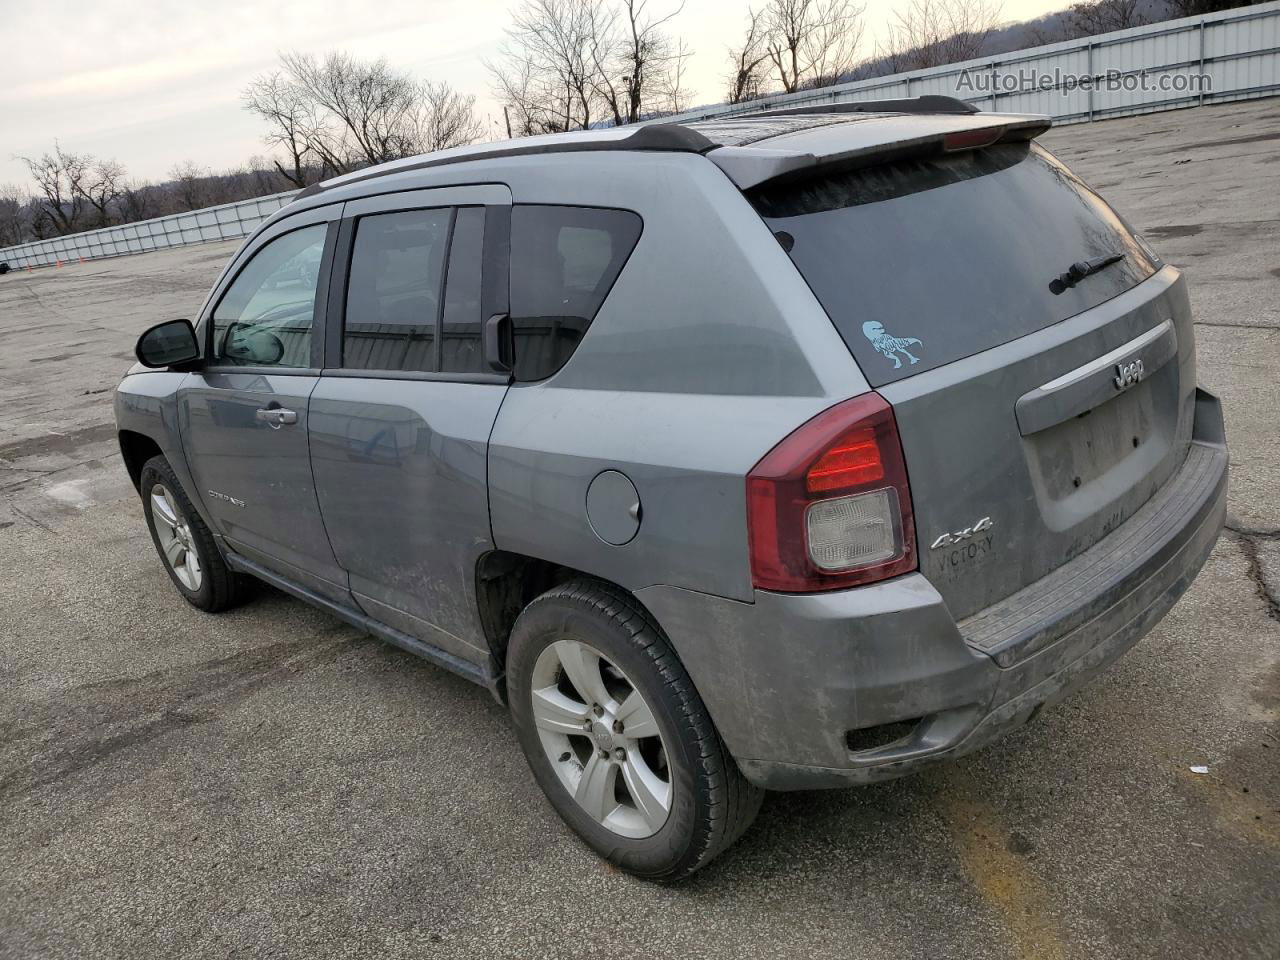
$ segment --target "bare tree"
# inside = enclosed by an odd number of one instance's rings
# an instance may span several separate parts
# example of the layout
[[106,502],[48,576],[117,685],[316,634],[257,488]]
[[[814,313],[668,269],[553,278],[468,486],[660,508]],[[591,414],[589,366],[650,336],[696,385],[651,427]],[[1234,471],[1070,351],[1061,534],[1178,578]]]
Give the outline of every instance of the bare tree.
[[314,176],[312,163],[318,159],[308,135],[314,125],[312,112],[302,90],[278,70],[252,80],[241,96],[246,109],[268,122],[268,131],[263,140],[269,146],[282,149],[286,157],[287,167],[278,160],[273,161],[276,170],[291,183],[300,188],[307,186]]
[[[547,118],[554,112],[549,109],[549,105],[535,94],[536,81],[533,64],[527,60],[509,58],[509,62],[500,66],[485,64],[492,77],[495,94],[503,106],[507,136],[529,136],[565,128],[554,125]],[[560,110],[553,113],[558,117]]]
[[731,65],[727,81],[727,102],[736,104],[758,98],[762,93],[767,78],[769,55],[769,33],[768,22],[764,11],[756,11],[749,8],[746,33],[740,45],[728,49]]
[[308,54],[291,53],[280,58],[297,89],[326,114],[312,134],[312,141],[339,170],[384,162],[406,155],[413,136],[412,120],[416,104],[416,84],[409,75],[393,70],[384,59],[362,63],[346,53],[332,52],[322,60]]
[[1183,17],[1223,11],[1249,5],[1258,0],[1167,0],[1167,4],[1173,17]]
[[683,3],[666,13],[652,13],[651,0],[525,0],[514,12],[496,61],[485,64],[493,77],[494,91],[503,105],[513,134],[524,135],[583,129],[604,121],[619,125],[636,122],[645,117],[679,110],[689,99],[683,80],[690,52],[683,41],[669,33],[669,22],[682,11]]
[[89,154],[79,154],[65,150],[56,141],[54,149],[37,158],[20,157],[36,182],[40,200],[37,220],[48,225],[48,233],[63,235],[91,227],[106,226],[113,222],[114,210],[120,198],[125,169],[117,160],[99,160]]
[[93,212],[94,227],[108,226],[113,222],[114,210],[122,195],[125,167],[117,160],[90,159],[82,176],[76,184],[77,191]]
[[664,27],[683,10],[683,2],[663,16],[651,16],[648,11],[649,0],[622,0],[616,15],[600,4],[590,5],[593,15],[592,52],[598,88],[610,111],[615,126],[637,122],[645,116],[678,111],[680,101],[688,96],[683,89],[683,73],[690,53],[683,41],[668,34]]
[[283,186],[300,186],[288,173],[279,169],[274,159],[260,155],[254,155],[249,158],[245,169],[241,175],[254,195],[260,196],[280,191]]
[[319,58],[309,54],[295,53],[281,55],[282,70],[256,78],[243,92],[244,107],[269,122],[265,143],[283,150],[287,163],[275,162],[276,171],[290,183],[300,187],[328,175],[474,141],[483,133],[474,110],[474,98],[457,92],[445,82],[419,81],[408,73],[392,69],[385,60],[363,61],[345,53],[333,52]]
[[1072,30],[1067,27],[1060,15],[1051,14],[1027,25],[1027,47],[1040,46],[1072,39],[1074,35]]
[[692,105],[693,92],[686,84],[686,68],[692,53],[683,39],[676,39],[673,54],[660,74],[654,89],[655,96],[653,112],[657,114],[677,114],[687,111]]
[[176,164],[170,172],[177,209],[183,211],[187,211],[199,209],[212,203],[206,182],[210,172],[193,161],[188,160]]
[[445,82],[423,81],[418,88],[419,103],[412,116],[414,129],[413,153],[426,153],[472,143],[483,135],[483,127],[474,110],[474,97],[457,92]]
[[496,61],[486,64],[494,80],[495,92],[517,119],[520,135],[587,129],[606,108],[602,102],[599,63],[610,55],[601,49],[600,32],[613,25],[598,0],[527,0],[514,12]]
[[1151,22],[1145,12],[1143,0],[1100,0],[1092,3],[1074,3],[1067,12],[1067,29],[1072,37],[1084,37],[1138,26]]
[[830,85],[852,70],[863,32],[862,15],[865,9],[847,0],[771,0],[765,10],[769,21],[768,53],[775,77],[785,92],[793,92],[802,88]]
[[37,216],[37,223],[46,223],[51,234],[64,235],[80,229],[84,213],[84,200],[79,188],[91,158],[65,151],[56,142],[53,153],[46,152],[38,158],[20,157],[28,169],[39,191],[40,207]]
[[103,161],[86,154],[73,153],[56,144],[53,150],[26,162],[35,183],[36,195],[11,186],[0,187],[0,246],[58,236],[117,223],[127,223],[278,192],[292,185],[267,158],[252,157],[247,167],[216,173],[189,161],[175,165],[167,182],[151,183],[125,179],[124,166],[116,160]]
[[771,80],[785,92],[831,85],[851,76],[858,64],[858,53],[864,31],[863,16],[866,9],[850,0],[768,0],[759,10],[749,8],[745,34],[741,43],[729,49],[730,68],[727,80],[729,102],[736,103],[760,97]]
[[123,222],[134,222],[148,219],[156,215],[156,205],[154,196],[156,189],[152,184],[136,181],[126,181],[121,188],[120,204],[121,218]]
[[33,201],[31,197],[14,184],[0,185],[0,247],[15,245],[24,242],[29,230],[29,214]]
[[984,45],[999,21],[1000,7],[989,0],[911,0],[895,10],[894,18],[888,29],[884,47],[877,52],[888,72],[922,69],[975,58],[982,54]]

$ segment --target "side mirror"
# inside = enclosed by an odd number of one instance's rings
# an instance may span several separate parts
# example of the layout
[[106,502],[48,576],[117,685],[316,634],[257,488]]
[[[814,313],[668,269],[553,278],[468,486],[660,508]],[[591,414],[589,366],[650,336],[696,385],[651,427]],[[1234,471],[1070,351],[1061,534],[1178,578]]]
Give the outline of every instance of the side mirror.
[[192,324],[185,318],[162,323],[152,327],[143,333],[137,342],[135,351],[138,361],[145,366],[153,368],[166,368],[200,359],[200,349]]

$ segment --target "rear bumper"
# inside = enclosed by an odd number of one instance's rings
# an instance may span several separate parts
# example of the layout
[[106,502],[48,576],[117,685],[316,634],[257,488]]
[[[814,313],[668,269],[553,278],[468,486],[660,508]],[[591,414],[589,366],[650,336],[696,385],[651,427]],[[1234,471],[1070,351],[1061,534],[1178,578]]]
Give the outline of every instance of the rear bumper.
[[1227,456],[1219,401],[1202,391],[1197,396],[1194,439],[1184,464],[1150,502],[1107,538],[1024,590],[957,624],[934,588],[918,572],[866,588],[804,596],[757,592],[755,604],[740,603],[668,587],[650,587],[639,594],[669,634],[744,775],[762,787],[781,790],[839,787],[896,777],[979,748],[1032,718],[1038,711],[1091,679],[1144,636],[1185,592],[1211,552],[1225,520]]

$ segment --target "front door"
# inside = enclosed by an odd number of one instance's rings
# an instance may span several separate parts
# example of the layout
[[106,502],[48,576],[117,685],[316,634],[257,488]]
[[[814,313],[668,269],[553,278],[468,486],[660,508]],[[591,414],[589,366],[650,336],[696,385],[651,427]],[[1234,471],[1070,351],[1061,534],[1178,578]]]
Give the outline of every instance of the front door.
[[341,205],[288,217],[241,252],[201,323],[206,345],[204,369],[188,378],[179,395],[180,431],[192,475],[217,531],[232,550],[334,600],[350,602],[344,571],[336,563],[322,524],[312,475],[307,434],[310,397],[316,385],[322,346],[318,320],[323,314],[328,267]]
[[329,345],[325,368],[311,398],[310,441],[316,485],[326,527],[338,562],[347,570],[354,600],[373,618],[472,662],[484,662],[489,653],[476,615],[475,572],[477,559],[491,548],[486,479],[487,441],[509,380],[489,366],[482,335],[484,318],[506,312],[505,265],[497,252],[505,249],[510,195],[505,187],[485,186],[422,191],[349,202],[335,264],[349,264],[346,277],[338,267],[331,287]]

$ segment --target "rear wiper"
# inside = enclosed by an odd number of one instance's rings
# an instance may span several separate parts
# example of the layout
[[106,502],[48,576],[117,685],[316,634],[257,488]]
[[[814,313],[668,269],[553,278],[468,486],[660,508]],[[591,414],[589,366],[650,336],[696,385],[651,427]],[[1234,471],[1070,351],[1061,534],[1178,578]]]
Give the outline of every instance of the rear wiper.
[[1072,288],[1081,280],[1109,266],[1125,259],[1125,255],[1121,253],[1115,253],[1073,263],[1066,272],[1055,278],[1049,284],[1050,291],[1056,295],[1063,293],[1067,289]]

